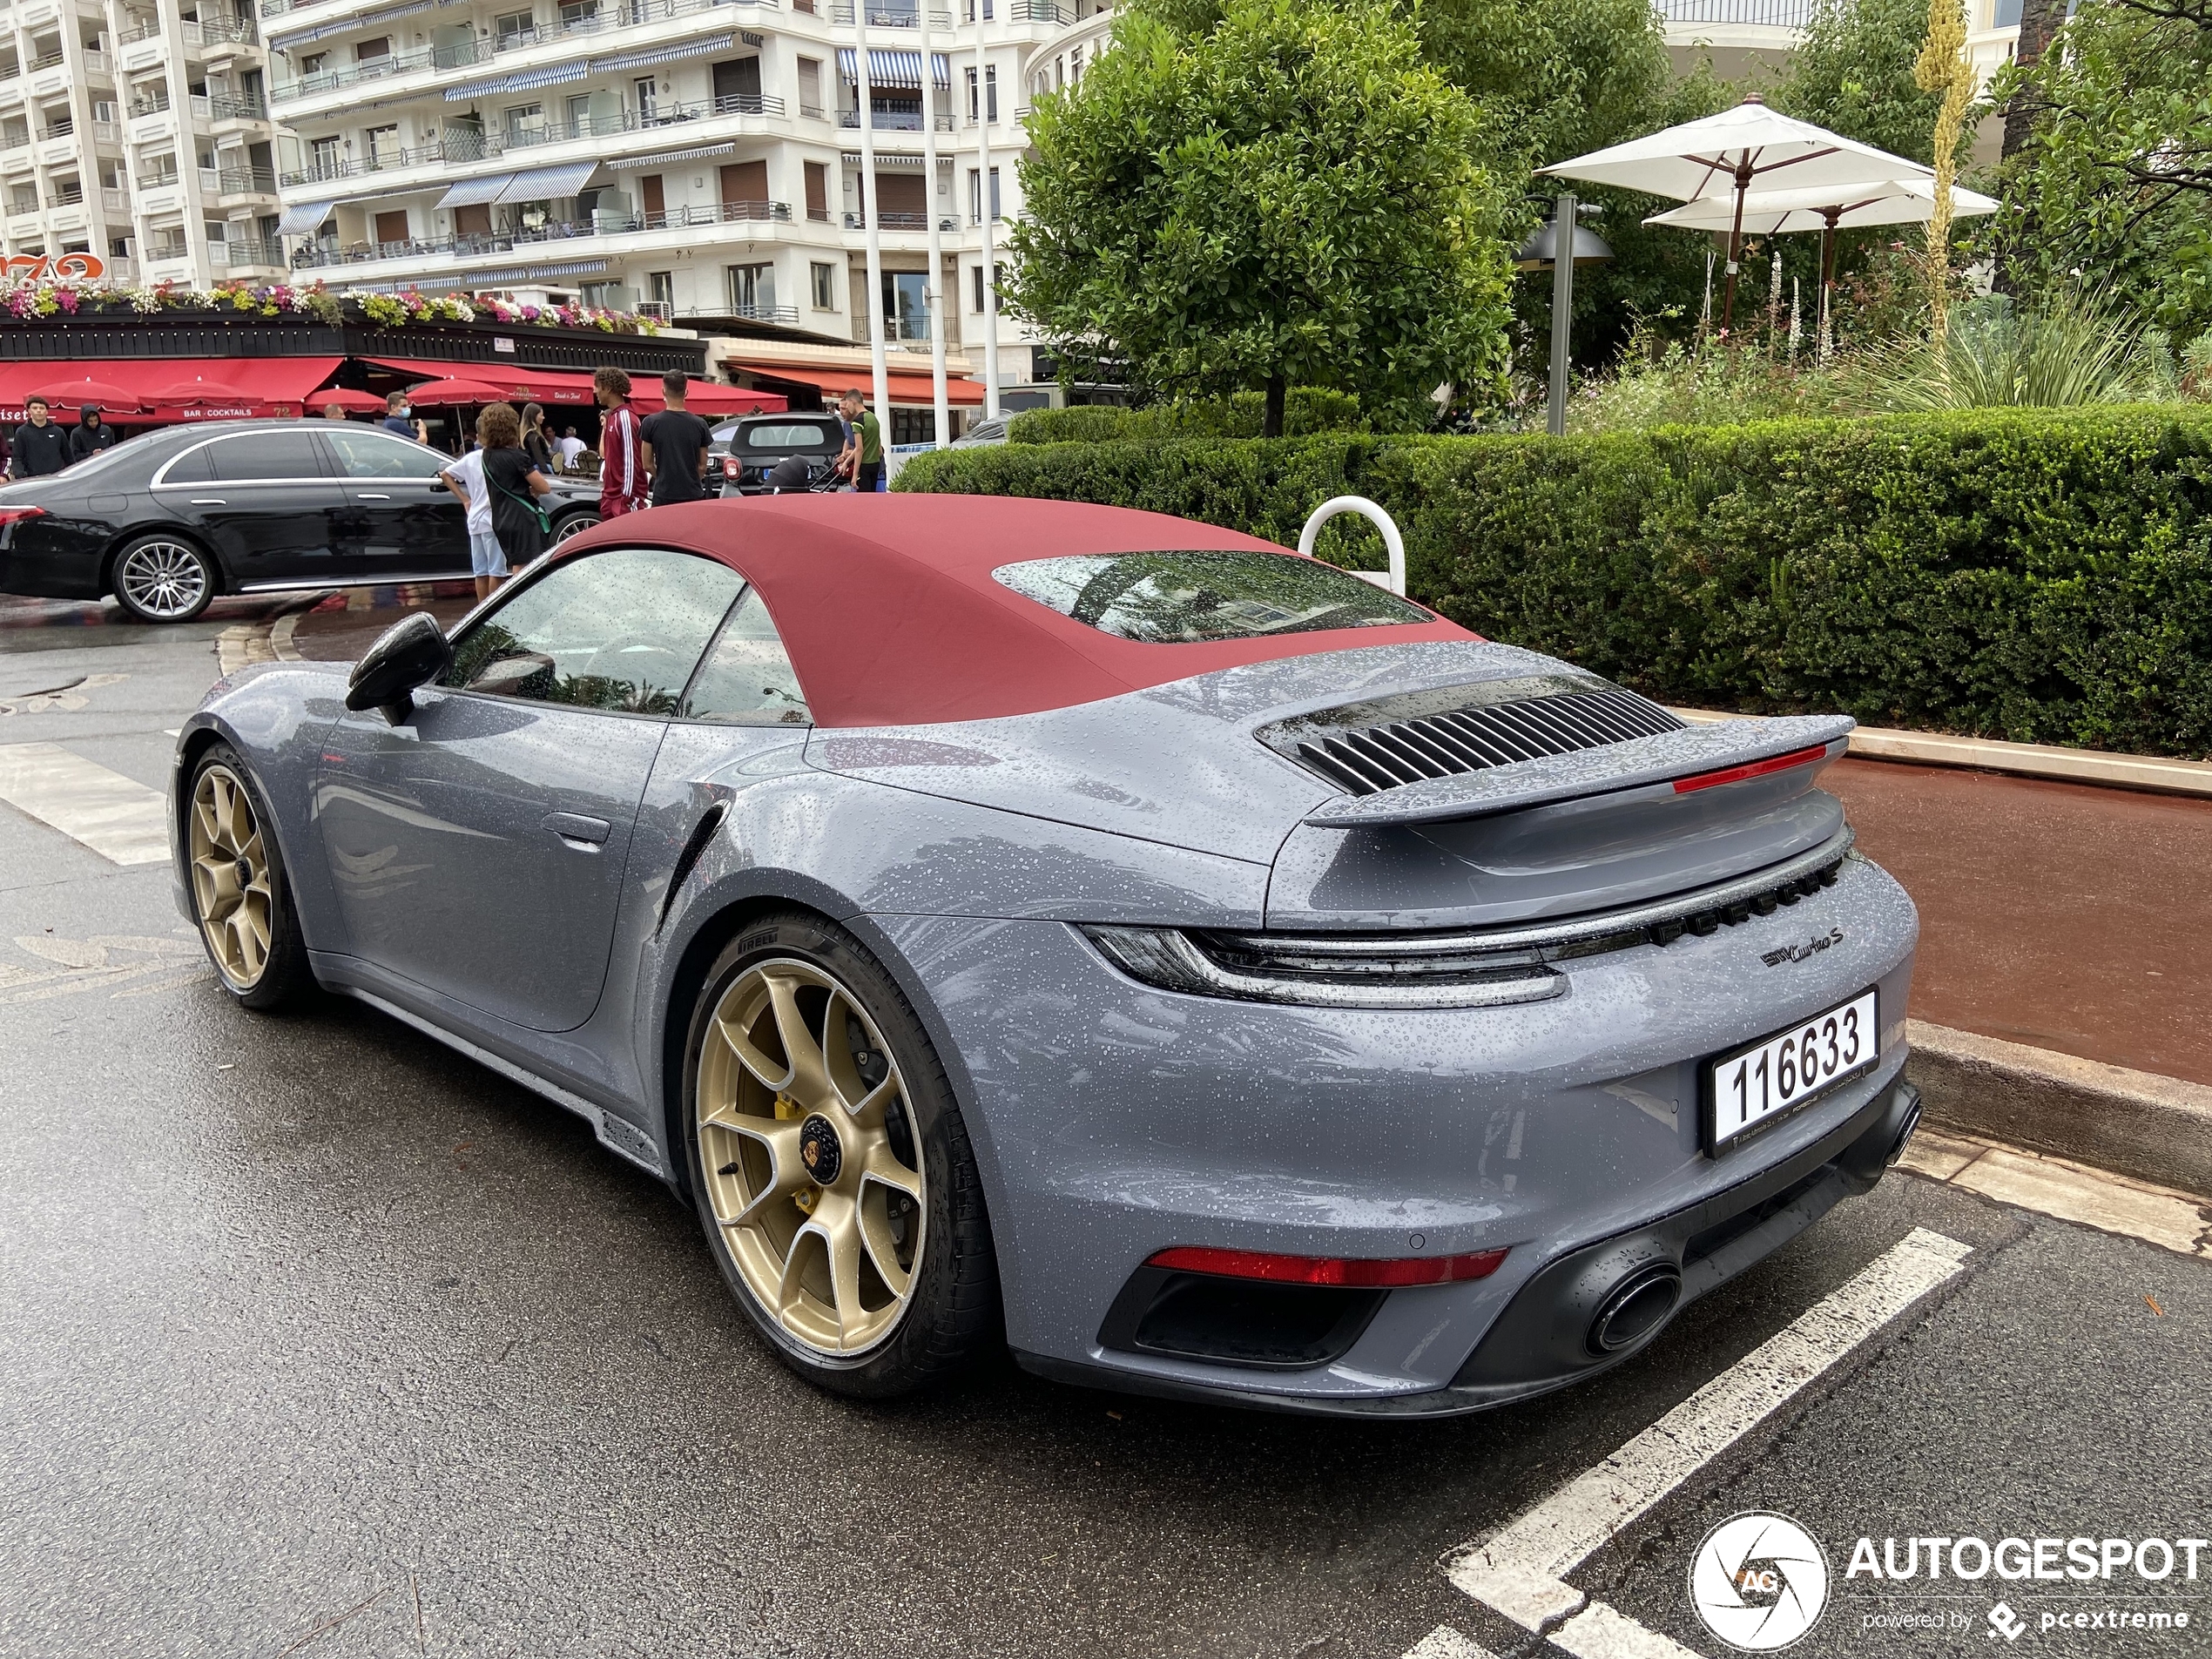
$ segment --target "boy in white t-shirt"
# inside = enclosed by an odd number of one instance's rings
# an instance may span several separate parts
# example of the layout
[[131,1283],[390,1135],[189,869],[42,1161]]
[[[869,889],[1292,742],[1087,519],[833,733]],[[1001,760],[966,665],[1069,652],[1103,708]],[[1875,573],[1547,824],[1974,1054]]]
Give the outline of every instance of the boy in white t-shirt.
[[472,570],[478,600],[488,597],[509,572],[502,550],[496,534],[489,489],[483,475],[483,453],[481,443],[439,475],[448,489],[466,504]]

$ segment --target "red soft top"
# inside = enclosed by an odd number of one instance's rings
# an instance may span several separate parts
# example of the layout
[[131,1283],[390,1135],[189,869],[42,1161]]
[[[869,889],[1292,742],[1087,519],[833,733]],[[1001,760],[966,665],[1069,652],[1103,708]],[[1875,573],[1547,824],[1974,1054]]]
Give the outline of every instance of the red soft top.
[[1222,642],[1157,644],[1118,638],[1075,621],[992,580],[991,571],[1009,563],[1060,556],[1189,550],[1252,550],[1299,556],[1263,539],[1170,516],[1092,504],[996,496],[846,493],[749,497],[664,507],[613,520],[563,544],[560,556],[610,545],[659,545],[699,551],[731,565],[759,590],[788,650],[816,723],[834,728],[992,718],[1082,704],[1233,665],[1361,646],[1476,637],[1448,621],[1322,631]]

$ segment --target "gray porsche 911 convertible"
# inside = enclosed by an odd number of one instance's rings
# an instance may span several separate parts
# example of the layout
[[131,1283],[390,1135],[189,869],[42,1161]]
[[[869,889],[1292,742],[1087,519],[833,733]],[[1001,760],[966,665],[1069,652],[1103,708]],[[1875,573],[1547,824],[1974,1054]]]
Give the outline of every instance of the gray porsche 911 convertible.
[[447,634],[421,614],[399,623],[356,664],[263,664],[226,680],[181,732],[173,786],[179,899],[236,1001],[263,1009],[313,983],[370,1004],[568,1108],[696,1207],[712,1256],[762,1338],[807,1379],[860,1396],[911,1391],[1002,1342],[1032,1371],[1075,1382],[1292,1410],[1385,1415],[1463,1412],[1559,1387],[1649,1345],[1674,1315],[1881,1177],[1918,1122],[1903,1037],[1917,916],[1899,886],[1861,855],[1819,772],[1844,749],[1850,722],[1819,716],[1687,725],[1661,706],[1560,661],[1491,642],[1324,563],[1204,524],[1115,509],[998,498],[844,495],[707,502],[621,518],[558,547]]

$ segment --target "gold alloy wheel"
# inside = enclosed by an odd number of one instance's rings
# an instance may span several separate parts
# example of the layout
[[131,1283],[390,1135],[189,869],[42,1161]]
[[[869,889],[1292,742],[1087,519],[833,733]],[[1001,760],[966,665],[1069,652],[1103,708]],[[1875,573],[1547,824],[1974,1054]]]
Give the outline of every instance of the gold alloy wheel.
[[898,1065],[859,999],[818,966],[788,957],[757,963],[731,983],[713,1011],[698,1062],[696,1117],[707,1195],[730,1255],[752,1295],[792,1339],[824,1356],[846,1359],[871,1349],[892,1334],[910,1300],[922,1247],[927,1193],[916,1128]]
[[209,765],[199,777],[193,793],[189,834],[192,873],[197,913],[207,946],[220,972],[235,989],[251,990],[266,970],[272,937],[273,906],[268,856],[243,782],[227,765]]

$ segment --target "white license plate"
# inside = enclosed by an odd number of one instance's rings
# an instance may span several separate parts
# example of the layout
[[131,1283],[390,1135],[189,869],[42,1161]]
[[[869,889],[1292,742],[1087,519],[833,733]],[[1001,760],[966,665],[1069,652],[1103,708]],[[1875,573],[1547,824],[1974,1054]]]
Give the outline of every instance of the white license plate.
[[1879,1053],[1877,993],[1871,988],[1851,1001],[1811,1017],[1759,1042],[1707,1062],[1703,1078],[1707,1150],[1716,1154],[1732,1141],[1796,1109],[1874,1064]]

